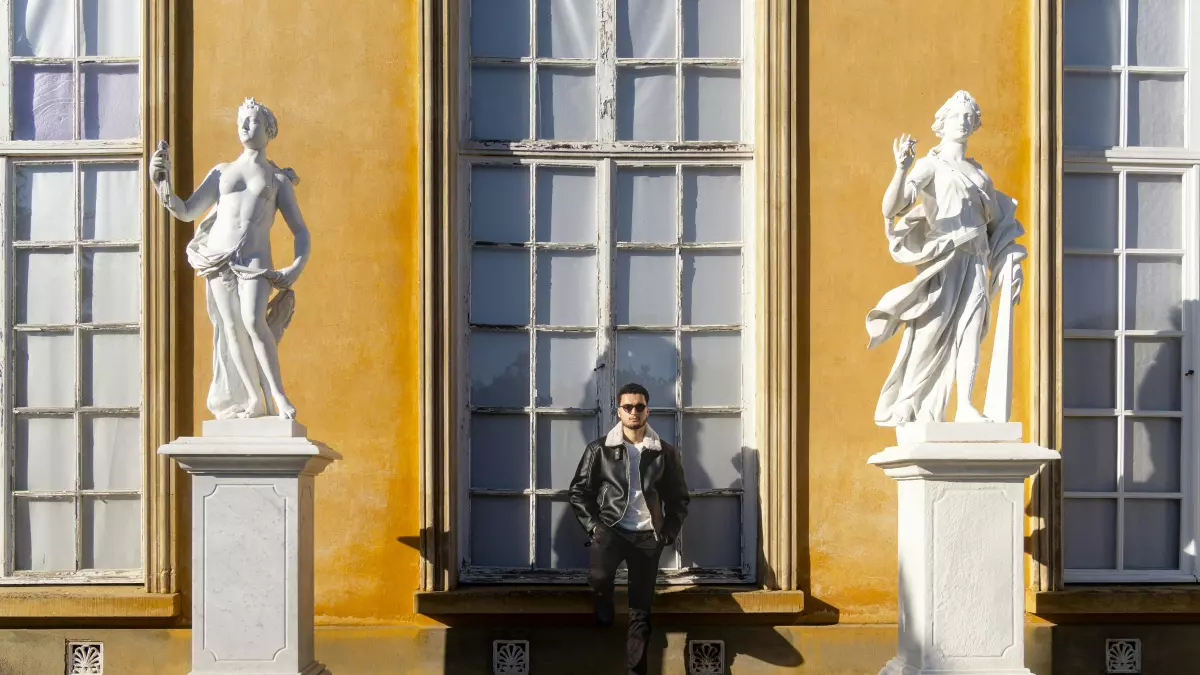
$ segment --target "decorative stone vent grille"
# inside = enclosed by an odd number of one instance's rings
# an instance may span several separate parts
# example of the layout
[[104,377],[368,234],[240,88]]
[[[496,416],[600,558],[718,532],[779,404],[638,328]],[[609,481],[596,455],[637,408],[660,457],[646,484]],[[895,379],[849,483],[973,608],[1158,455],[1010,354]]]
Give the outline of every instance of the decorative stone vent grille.
[[1139,639],[1107,639],[1106,644],[1106,672],[1110,674],[1128,674],[1141,675],[1141,644]]
[[725,675],[725,646],[723,640],[693,640],[688,642],[687,649],[687,655],[688,675]]
[[529,675],[529,642],[525,640],[495,640],[493,644],[493,675]]
[[103,675],[103,646],[101,642],[67,642],[66,671],[67,675]]

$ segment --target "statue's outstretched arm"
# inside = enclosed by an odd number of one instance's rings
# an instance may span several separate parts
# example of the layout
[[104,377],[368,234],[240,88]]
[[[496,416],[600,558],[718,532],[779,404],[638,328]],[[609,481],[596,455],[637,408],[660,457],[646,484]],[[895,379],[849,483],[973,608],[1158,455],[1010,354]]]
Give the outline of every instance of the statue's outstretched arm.
[[282,283],[275,284],[285,288],[291,286],[302,271],[310,256],[311,245],[309,232],[300,209],[293,185],[289,180],[282,180],[277,197],[278,208],[294,237],[294,260],[292,264],[279,270],[282,277]]
[[214,167],[186,201],[175,195],[170,179],[171,174],[168,145],[164,142],[160,142],[158,148],[151,158],[149,172],[158,193],[160,202],[174,217],[182,221],[191,222],[197,219],[217,202],[219,195],[219,182],[220,174],[219,167]]

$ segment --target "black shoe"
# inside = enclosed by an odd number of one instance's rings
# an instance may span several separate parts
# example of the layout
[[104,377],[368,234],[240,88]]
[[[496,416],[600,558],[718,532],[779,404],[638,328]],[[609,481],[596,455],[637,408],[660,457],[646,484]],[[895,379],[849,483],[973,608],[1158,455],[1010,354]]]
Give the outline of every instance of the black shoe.
[[595,599],[595,607],[594,611],[596,623],[599,627],[604,628],[611,626],[614,620],[615,611],[612,595],[605,598],[597,595]]

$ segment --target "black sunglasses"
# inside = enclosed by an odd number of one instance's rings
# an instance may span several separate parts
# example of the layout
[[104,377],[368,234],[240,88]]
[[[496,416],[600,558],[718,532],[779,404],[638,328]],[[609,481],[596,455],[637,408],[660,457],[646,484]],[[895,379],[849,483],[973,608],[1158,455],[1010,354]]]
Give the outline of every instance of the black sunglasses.
[[630,414],[635,410],[640,413],[646,410],[647,406],[648,405],[640,403],[638,404],[626,404],[618,406],[628,414]]

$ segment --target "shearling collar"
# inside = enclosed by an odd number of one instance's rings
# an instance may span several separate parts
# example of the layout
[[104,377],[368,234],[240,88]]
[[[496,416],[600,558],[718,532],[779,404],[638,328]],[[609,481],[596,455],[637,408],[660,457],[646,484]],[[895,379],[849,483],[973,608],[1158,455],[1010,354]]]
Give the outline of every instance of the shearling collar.
[[[645,449],[655,451],[661,451],[661,442],[660,438],[653,428],[647,422],[644,446]],[[622,426],[620,423],[613,427],[607,435],[605,441],[606,446],[611,447],[621,446],[624,442],[624,438]]]

